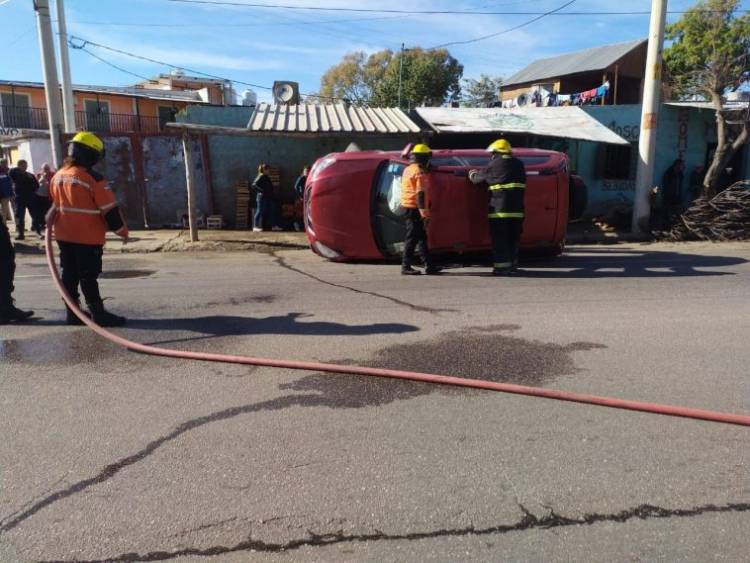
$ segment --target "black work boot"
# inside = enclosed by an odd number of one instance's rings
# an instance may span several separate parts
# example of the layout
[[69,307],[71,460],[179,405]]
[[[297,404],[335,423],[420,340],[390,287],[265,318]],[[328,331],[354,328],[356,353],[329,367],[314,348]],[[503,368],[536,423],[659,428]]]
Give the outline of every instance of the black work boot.
[[91,313],[92,319],[96,324],[102,327],[116,327],[123,326],[126,322],[126,318],[109,312],[104,308],[102,300],[94,303],[88,303],[88,306]]
[[401,275],[420,275],[420,271],[414,269],[410,266],[406,266],[401,268]]
[[[83,321],[66,305],[66,324],[70,326],[80,326],[84,325]],[[76,301],[76,305],[80,307],[78,301]]]
[[0,309],[0,324],[7,324],[11,322],[22,322],[27,320],[34,315],[34,311],[24,311],[15,307],[12,301],[1,308]]

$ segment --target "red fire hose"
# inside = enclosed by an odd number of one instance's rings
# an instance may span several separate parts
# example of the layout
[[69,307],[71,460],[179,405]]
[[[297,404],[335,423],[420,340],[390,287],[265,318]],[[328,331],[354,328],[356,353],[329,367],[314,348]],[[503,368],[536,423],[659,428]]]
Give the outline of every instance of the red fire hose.
[[193,360],[252,365],[311,371],[391,378],[480,389],[567,401],[607,407],[745,426],[750,426],[750,415],[733,414],[714,411],[583,394],[543,388],[440,375],[397,370],[348,366],[326,363],[297,361],[183,351],[151,346],[130,341],[100,327],[81,311],[65,290],[55,263],[52,245],[51,227],[46,230],[46,254],[49,268],[58,290],[63,299],[80,320],[99,335],[132,351],[152,355]]

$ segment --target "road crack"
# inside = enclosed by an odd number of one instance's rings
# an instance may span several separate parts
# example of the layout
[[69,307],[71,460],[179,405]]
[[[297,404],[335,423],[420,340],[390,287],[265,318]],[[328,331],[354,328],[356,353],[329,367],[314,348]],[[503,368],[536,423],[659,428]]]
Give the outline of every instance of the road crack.
[[339,284],[325,280],[314,275],[289,264],[284,258],[279,256],[274,252],[269,254],[273,257],[276,264],[283,268],[307,277],[323,284],[338,288],[347,290],[358,294],[371,296],[389,301],[400,306],[406,307],[414,311],[435,314],[451,312],[456,312],[456,309],[451,309],[435,308],[417,305],[399,299],[375,292],[357,289],[343,284]]
[[[504,524],[483,528],[477,528],[473,525],[461,528],[394,534],[388,534],[377,530],[372,533],[347,535],[342,530],[320,534],[308,529],[308,537],[292,540],[285,543],[272,543],[254,539],[250,536],[246,540],[231,546],[215,546],[207,548],[191,548],[169,551],[153,551],[145,553],[131,552],[103,559],[79,560],[53,560],[57,563],[120,563],[160,561],[187,556],[209,557],[244,551],[265,552],[278,552],[291,551],[307,547],[318,547],[343,543],[389,541],[413,541],[446,537],[477,536],[509,533],[535,529],[548,529],[572,526],[591,525],[602,522],[624,523],[632,519],[645,520],[667,518],[685,518],[714,513],[750,512],[750,503],[731,503],[719,506],[710,504],[689,508],[670,509],[648,504],[643,504],[619,512],[602,514],[598,513],[587,514],[577,517],[570,517],[558,514],[553,511],[542,517],[538,517],[519,504],[523,517],[515,524]],[[38,563],[52,563],[52,559]]]

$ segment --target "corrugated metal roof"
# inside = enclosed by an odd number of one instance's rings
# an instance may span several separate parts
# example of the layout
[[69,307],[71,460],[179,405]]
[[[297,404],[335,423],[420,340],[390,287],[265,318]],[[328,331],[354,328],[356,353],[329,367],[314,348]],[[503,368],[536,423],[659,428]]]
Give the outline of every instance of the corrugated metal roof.
[[[171,90],[152,89],[133,87],[103,86],[89,85],[72,85],[73,92],[86,92],[104,94],[122,95],[157,100],[184,101],[198,103],[206,103],[200,97],[199,92],[190,90],[185,91]],[[0,80],[0,86],[30,87],[33,88],[44,88],[44,83],[38,82]]]
[[537,81],[571,74],[605,69],[647,41],[646,39],[632,41],[602,46],[535,61],[520,71],[503,81],[503,87]]
[[354,133],[373,134],[418,133],[421,129],[399,108],[381,108],[359,107],[343,104],[325,104],[273,105],[262,103],[256,107],[247,126],[248,130],[261,132],[314,133]]
[[563,107],[519,108],[506,109],[502,108],[418,108],[414,110],[438,133],[518,133],[626,145],[630,143],[577,106],[565,106]]

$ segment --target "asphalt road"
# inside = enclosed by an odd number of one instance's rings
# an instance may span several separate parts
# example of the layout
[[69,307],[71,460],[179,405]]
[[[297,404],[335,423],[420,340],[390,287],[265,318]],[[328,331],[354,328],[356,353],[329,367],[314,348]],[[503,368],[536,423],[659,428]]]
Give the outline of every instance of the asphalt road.
[[[62,326],[62,309],[40,256],[20,256],[16,294],[19,306],[34,306],[41,319],[30,325],[0,327],[0,561],[155,561],[746,561],[750,548],[750,429],[746,428],[509,395],[360,377],[153,358],[121,350],[82,328]],[[137,341],[184,349],[411,369],[733,412],[750,413],[750,244],[693,244],[574,247],[562,260],[530,263],[525,274],[511,279],[486,277],[482,268],[449,269],[444,276],[401,278],[395,265],[330,264],[307,252],[166,254],[107,256],[102,284],[108,307],[132,319],[120,333]]]

